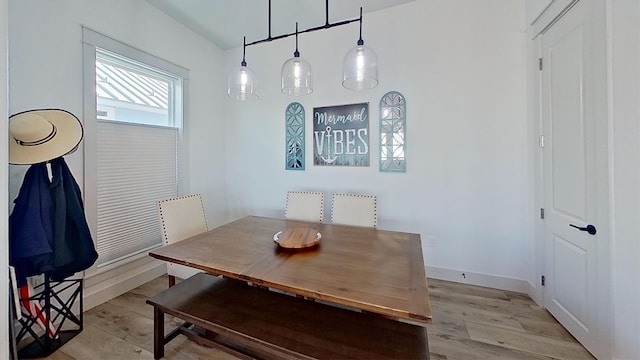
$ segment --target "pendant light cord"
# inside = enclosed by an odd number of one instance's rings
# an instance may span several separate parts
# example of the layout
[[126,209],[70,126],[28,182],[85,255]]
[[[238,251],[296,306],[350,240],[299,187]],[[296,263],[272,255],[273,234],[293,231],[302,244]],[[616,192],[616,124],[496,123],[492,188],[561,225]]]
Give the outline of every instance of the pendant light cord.
[[247,64],[245,59],[246,49],[246,36],[244,36],[243,39],[243,58],[241,64],[241,66],[246,66]]
[[329,22],[329,0],[326,0],[326,4],[325,11],[326,18],[325,27],[329,27],[330,23]]
[[300,55],[298,48],[298,22],[296,22],[296,30],[295,34],[296,42],[296,49],[294,53],[294,57],[299,57]]
[[362,18],[362,14],[363,10],[361,6],[360,8],[360,12],[359,25],[359,39],[357,43],[359,46],[364,45],[364,42],[362,38],[362,22],[363,24]]
[[269,0],[268,7],[269,5],[268,12],[268,39],[269,39],[273,38],[271,36],[271,0]]

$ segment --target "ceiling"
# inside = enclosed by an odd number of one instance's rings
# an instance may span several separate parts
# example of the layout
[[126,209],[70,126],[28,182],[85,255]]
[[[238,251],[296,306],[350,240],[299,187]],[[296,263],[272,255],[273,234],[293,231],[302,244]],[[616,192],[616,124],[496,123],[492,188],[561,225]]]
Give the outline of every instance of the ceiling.
[[[151,4],[184,25],[225,50],[243,45],[243,36],[247,36],[247,43],[267,38],[269,34],[269,0],[146,0]],[[271,36],[295,32],[295,22],[297,21],[301,30],[323,25],[326,21],[326,1],[318,0],[271,0]],[[359,8],[363,7],[364,14],[409,2],[415,0],[334,0],[329,2],[329,22],[334,23],[339,21],[359,18]]]

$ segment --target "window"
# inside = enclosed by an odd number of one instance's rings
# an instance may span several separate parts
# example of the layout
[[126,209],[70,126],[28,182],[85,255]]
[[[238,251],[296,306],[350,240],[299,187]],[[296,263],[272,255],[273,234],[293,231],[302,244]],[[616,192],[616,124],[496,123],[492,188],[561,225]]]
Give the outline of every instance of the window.
[[178,195],[180,186],[179,177],[184,83],[186,79],[186,70],[84,28],[83,28],[85,75],[85,126],[86,130],[85,147],[86,200],[87,218],[94,235],[99,258],[91,271],[98,273],[144,256],[148,250],[162,245],[162,241],[156,207],[156,201]]
[[96,49],[96,95],[98,120],[109,120],[140,124],[167,126],[175,127],[173,108],[175,100],[175,89],[180,87],[180,79],[164,72],[108,52],[102,49]]

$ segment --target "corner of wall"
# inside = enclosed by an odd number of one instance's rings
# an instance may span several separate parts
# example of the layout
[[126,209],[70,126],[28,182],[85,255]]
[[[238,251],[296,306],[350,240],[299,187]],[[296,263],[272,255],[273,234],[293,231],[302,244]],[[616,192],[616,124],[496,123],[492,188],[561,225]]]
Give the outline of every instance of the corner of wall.
[[[8,119],[8,24],[8,0],[0,0],[0,113],[0,117],[4,119]],[[4,290],[9,288],[9,274],[8,267],[9,263],[8,248],[8,206],[4,205],[0,209],[0,289]],[[0,358],[9,358],[9,296],[0,296],[0,350]],[[6,170],[8,169],[8,126],[3,126],[0,132],[0,165]],[[8,198],[8,177],[4,175],[0,179],[0,197],[2,204],[8,204],[10,200]],[[3,170],[2,175],[8,172]]]
[[534,283],[527,281],[528,288],[526,292],[537,305],[541,307],[544,307],[544,295],[541,287],[539,286],[534,285]]

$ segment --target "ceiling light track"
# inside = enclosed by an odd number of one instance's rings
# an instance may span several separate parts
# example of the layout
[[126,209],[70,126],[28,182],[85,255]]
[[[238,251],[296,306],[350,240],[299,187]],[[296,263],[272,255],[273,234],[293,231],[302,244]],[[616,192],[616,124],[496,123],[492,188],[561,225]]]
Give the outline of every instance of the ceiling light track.
[[[302,30],[297,31],[297,34],[302,34],[335,27],[345,25],[356,22],[360,22],[360,29],[362,26],[362,7],[360,7],[360,17],[333,23],[329,23],[329,0],[325,0],[325,23],[326,24]],[[296,32],[287,33],[275,36],[272,36],[271,19],[271,0],[269,0],[269,6],[268,33],[268,37],[263,39],[258,40],[247,43],[243,46],[245,47],[281,39],[296,35]]]

